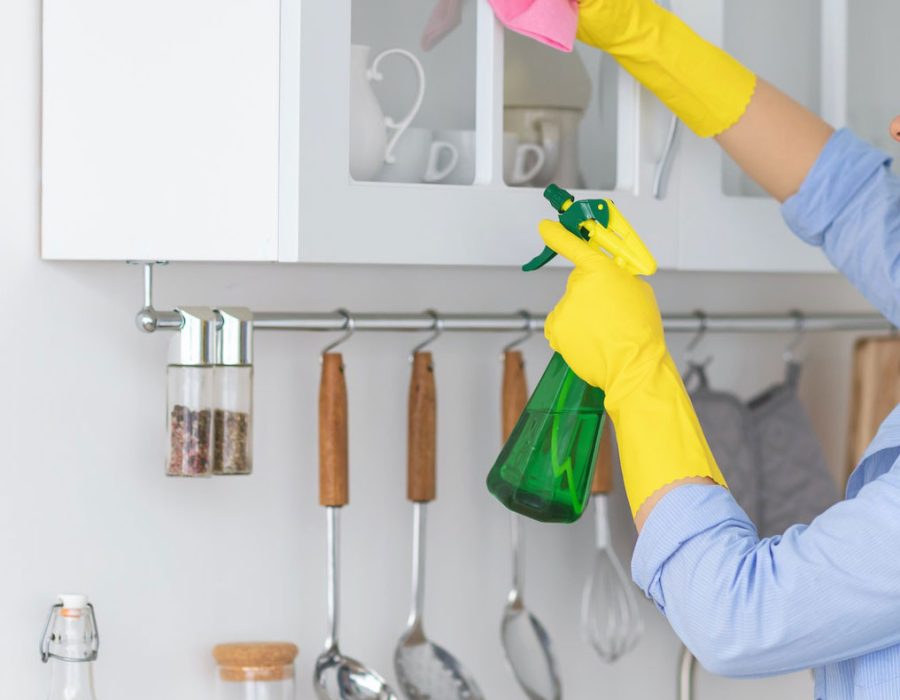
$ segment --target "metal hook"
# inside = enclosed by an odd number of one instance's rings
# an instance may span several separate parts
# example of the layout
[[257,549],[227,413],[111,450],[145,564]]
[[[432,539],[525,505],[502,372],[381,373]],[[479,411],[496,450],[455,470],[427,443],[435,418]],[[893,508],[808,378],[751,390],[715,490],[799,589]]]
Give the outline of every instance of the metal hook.
[[531,338],[535,331],[534,327],[535,324],[533,316],[526,310],[521,310],[517,313],[521,315],[527,326],[523,335],[507,344],[502,350],[501,355],[501,360],[503,354],[511,351],[515,348],[521,345]]
[[702,310],[696,310],[692,313],[698,320],[698,330],[694,337],[690,341],[686,347],[686,354],[691,355],[705,336],[707,331],[707,316]]
[[345,318],[341,329],[345,329],[345,333],[340,337],[325,347],[320,353],[320,360],[326,354],[332,351],[337,347],[345,342],[352,336],[355,331],[355,321],[350,312],[342,308],[336,311]]
[[437,312],[431,309],[429,309],[424,312],[433,319],[432,329],[433,331],[432,335],[414,347],[410,353],[410,362],[416,353],[420,352],[435,341],[443,333],[443,322]]
[[794,319],[795,323],[794,332],[794,336],[788,344],[783,352],[783,356],[785,363],[792,363],[796,361],[794,352],[802,341],[804,333],[805,318],[802,312],[798,310],[794,310],[789,313]]
[[695,351],[701,342],[705,338],[708,328],[708,318],[705,312],[701,310],[696,310],[692,313],[698,320],[698,331],[688,344],[685,351],[687,361],[689,366],[704,368],[711,362],[712,358],[710,355],[702,361],[698,361],[695,357]]

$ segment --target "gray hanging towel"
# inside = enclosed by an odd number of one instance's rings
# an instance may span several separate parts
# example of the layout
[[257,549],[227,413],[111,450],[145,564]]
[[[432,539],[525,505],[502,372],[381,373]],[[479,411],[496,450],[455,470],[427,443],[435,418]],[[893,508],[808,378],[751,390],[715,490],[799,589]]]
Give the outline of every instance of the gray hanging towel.
[[749,403],[755,431],[759,456],[760,488],[760,520],[756,523],[761,537],[780,534],[793,524],[807,524],[838,500],[837,489],[831,477],[818,439],[814,432],[809,418],[797,394],[800,366],[797,362],[789,362],[784,383],[772,387]]
[[691,392],[691,399],[711,450],[734,498],[753,522],[758,524],[760,515],[760,493],[757,444],[754,438],[752,416],[744,403],[735,395],[710,388],[703,365],[691,364],[684,377],[685,385],[696,383],[696,387]]

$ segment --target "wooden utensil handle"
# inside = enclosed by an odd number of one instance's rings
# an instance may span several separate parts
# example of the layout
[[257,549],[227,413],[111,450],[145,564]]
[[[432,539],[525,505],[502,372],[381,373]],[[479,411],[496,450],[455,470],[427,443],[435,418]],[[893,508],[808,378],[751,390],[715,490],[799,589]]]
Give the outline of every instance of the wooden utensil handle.
[[613,481],[613,449],[612,426],[607,416],[602,432],[591,490],[592,494],[608,493],[612,491]]
[[436,493],[436,393],[431,352],[416,352],[413,357],[409,397],[408,432],[408,499],[414,502],[428,502],[434,500]]
[[347,396],[342,355],[338,353],[326,353],[322,358],[322,366],[319,397],[319,495],[320,505],[336,507],[344,506],[349,502],[348,471],[348,451]]
[[503,359],[503,373],[501,406],[502,424],[502,438],[504,442],[508,439],[524,409],[527,402],[527,385],[524,367],[524,361],[521,351],[505,351]]

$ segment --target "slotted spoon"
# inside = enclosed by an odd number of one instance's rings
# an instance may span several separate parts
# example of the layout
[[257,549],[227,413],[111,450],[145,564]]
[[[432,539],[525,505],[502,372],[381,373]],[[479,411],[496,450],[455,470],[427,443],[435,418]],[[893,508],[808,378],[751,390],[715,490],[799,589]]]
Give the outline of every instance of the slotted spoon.
[[398,642],[394,658],[395,668],[402,692],[410,700],[483,700],[483,696],[474,680],[457,659],[443,648],[427,639],[424,632],[422,617],[424,591],[426,505],[435,498],[435,464],[436,402],[431,352],[414,352],[409,400],[408,470],[408,499],[413,502],[413,535],[412,606],[406,630]]

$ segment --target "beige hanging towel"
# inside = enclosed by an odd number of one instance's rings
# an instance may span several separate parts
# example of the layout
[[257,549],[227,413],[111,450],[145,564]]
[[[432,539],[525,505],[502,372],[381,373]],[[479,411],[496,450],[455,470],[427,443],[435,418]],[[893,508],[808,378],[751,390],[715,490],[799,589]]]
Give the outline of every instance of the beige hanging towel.
[[900,401],[900,337],[894,336],[861,338],[855,343],[853,365],[853,379],[850,410],[847,466],[846,477],[855,468],[882,422]]

